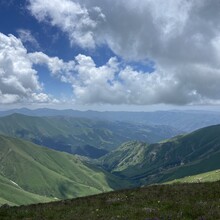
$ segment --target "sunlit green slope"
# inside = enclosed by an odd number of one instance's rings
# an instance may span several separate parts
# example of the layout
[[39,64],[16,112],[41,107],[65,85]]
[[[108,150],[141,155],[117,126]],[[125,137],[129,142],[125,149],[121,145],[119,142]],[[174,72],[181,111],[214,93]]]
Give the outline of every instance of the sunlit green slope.
[[47,202],[55,200],[54,198],[50,197],[41,196],[33,193],[28,192],[24,190],[18,185],[14,182],[1,175],[0,176],[0,205],[6,204],[10,205],[14,205],[29,204],[34,203]]
[[[20,198],[20,194],[25,191],[31,193],[51,198],[70,198],[94,194],[112,190],[114,188],[120,188],[120,183],[118,179],[113,176],[94,166],[86,164],[77,157],[69,154],[48,149],[20,139],[12,138],[0,135],[0,184],[6,188],[0,187],[0,194],[1,202],[8,201],[17,204],[16,200],[10,199],[3,193],[10,194],[13,189]],[[36,197],[36,199],[31,201],[36,202],[41,201],[42,197]],[[24,198],[26,199],[26,194],[24,194]]]
[[220,170],[216,170],[208,172],[207,172],[196,175],[184,177],[185,178],[176,179],[172,181],[168,182],[169,183],[194,183],[205,182],[209,182],[220,181]]
[[198,174],[218,169],[220,168],[220,125],[216,125],[201,129],[187,135],[181,136],[155,144],[149,144],[151,145],[135,142],[130,142],[123,145],[116,150],[99,159],[100,163],[110,171],[117,175],[121,176],[142,185],[143,184],[147,184],[172,180],[181,178],[186,176]]

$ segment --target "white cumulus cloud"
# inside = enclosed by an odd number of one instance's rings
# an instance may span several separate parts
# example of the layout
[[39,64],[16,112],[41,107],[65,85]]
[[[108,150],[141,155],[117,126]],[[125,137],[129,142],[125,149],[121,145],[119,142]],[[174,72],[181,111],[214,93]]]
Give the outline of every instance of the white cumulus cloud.
[[[151,74],[133,69],[132,66],[128,65],[124,67],[116,58],[111,58],[104,66],[97,67],[91,57],[89,57],[82,55],[78,55],[75,59],[76,64],[74,70],[75,73],[69,82],[72,84],[76,98],[79,102],[93,104],[99,103],[103,104],[107,103],[112,104],[128,104],[143,105],[164,103],[169,104],[201,104],[209,102],[210,103],[214,102],[220,98],[219,92],[219,83],[220,77],[219,70],[208,69],[204,66],[190,66],[191,71],[201,69],[199,79],[201,80],[197,82],[197,78],[187,74],[182,75],[177,74],[178,70],[176,69],[167,69],[165,70],[159,67],[155,72]],[[207,90],[205,88],[206,83],[213,85]],[[209,79],[207,82],[205,73],[209,73]],[[186,73],[188,73],[188,69],[185,68]]]
[[35,52],[33,53],[29,53],[28,55],[30,59],[33,64],[44,65],[46,65],[50,71],[53,76],[59,77],[61,78],[65,76],[66,75],[71,75],[72,72],[75,66],[75,62],[73,60],[68,62],[65,62],[61,59],[57,57],[50,57],[47,55],[41,52]]
[[44,0],[31,0],[28,7],[33,16],[40,22],[46,22],[59,28],[69,37],[72,47],[76,44],[84,48],[94,48],[98,45],[106,45],[117,55],[126,60],[133,61],[152,60],[155,64],[156,70],[150,74],[135,70],[130,66],[122,68],[118,66],[113,69],[108,63],[98,68],[91,58],[80,55],[76,57],[75,63],[70,69],[74,69],[75,76],[71,71],[69,78],[65,76],[65,80],[70,81],[73,86],[75,96],[79,100],[86,103],[104,103],[151,104],[158,103],[181,104],[202,104],[219,103],[220,97],[220,65],[219,61],[220,55],[220,27],[219,23],[220,17],[220,4],[218,0],[195,0],[191,1],[181,0],[145,0],[141,1],[135,0],[122,0],[118,1],[106,0],[59,0],[54,1]]
[[33,63],[29,58],[27,51],[23,45],[21,40],[12,35],[7,36],[1,33],[0,34],[0,103],[7,104],[11,103],[24,102],[32,102],[34,97],[35,102],[40,102],[49,101],[49,95],[42,93],[42,86],[39,81],[37,71],[32,67]]
[[[57,0],[49,1],[51,0],[34,0],[30,2],[29,8],[36,18],[40,21],[46,21],[50,22],[53,26],[57,26],[64,32],[68,34],[71,44],[73,45],[76,43],[80,45],[81,47],[85,47],[94,48],[96,43],[93,34],[100,19],[100,23],[104,19],[104,15],[100,11],[98,7],[94,7],[89,10],[78,3],[70,0],[61,1]],[[92,16],[91,18],[90,13]]]

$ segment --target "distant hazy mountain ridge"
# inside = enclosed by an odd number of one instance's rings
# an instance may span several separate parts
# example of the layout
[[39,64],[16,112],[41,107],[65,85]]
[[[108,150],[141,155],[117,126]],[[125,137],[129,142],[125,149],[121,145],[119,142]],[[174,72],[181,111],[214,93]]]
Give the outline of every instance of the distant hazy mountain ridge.
[[81,118],[76,118],[68,116],[38,117],[34,116],[30,116],[14,113],[14,114],[0,118],[0,134],[3,134],[28,140],[40,145],[46,146],[53,149],[70,153],[86,156],[93,158],[97,158],[105,154],[110,150],[115,148],[124,142],[132,140],[137,140],[152,143],[177,135],[180,131],[168,126],[153,126],[123,122],[115,122],[96,120]]
[[210,111],[191,111],[187,110],[183,111],[177,111],[173,110],[165,111],[143,112],[113,111],[97,112],[99,111],[80,111],[69,109],[65,110],[61,110],[49,109],[45,108],[32,110],[25,108],[19,109],[14,109],[6,111],[0,111],[0,116],[4,116],[9,115],[14,113],[18,113],[27,115],[32,116],[68,116],[80,118],[84,118],[98,120],[118,121],[138,123],[142,123],[146,125],[165,125],[170,126],[184,132],[190,132],[200,128],[209,126],[211,125],[220,124],[220,112]]

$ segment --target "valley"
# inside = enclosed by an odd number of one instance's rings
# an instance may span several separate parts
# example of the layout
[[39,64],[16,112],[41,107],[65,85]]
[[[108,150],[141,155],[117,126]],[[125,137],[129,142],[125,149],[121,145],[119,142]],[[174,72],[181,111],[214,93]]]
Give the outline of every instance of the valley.
[[182,132],[177,129],[164,125],[147,125],[136,123],[122,122],[116,121],[114,122],[82,118],[76,118],[68,116],[52,116],[44,117],[28,116],[16,113],[0,118],[0,134],[21,138],[31,141],[31,142],[57,150],[79,155],[92,157],[93,158],[97,158],[116,148],[121,144],[127,141],[134,140],[144,141],[149,143],[153,143],[175,136]]
[[220,147],[220,126],[218,125],[203,128],[189,134],[175,137],[156,144],[148,144],[136,142],[131,142],[124,144],[115,150],[104,156],[100,160],[103,167],[118,176],[132,180],[137,184],[143,185],[162,182],[210,171],[219,169]]
[[106,0],[0,0],[0,220],[159,220],[220,220],[220,24],[220,0],[207,1],[203,0],[172,0],[168,1],[141,0],[116,1]]
[[[163,196],[182,187],[186,190],[192,190],[190,185],[172,185],[178,182],[178,184],[209,182],[216,185],[220,179],[219,172],[220,166],[219,162],[220,154],[220,125],[213,125],[188,133],[183,132],[167,125],[149,125],[141,123],[101,120],[59,115],[60,116],[30,116],[17,113],[11,115],[0,117],[0,207],[0,214],[1,220],[10,215],[6,205],[15,206],[45,203],[41,205],[27,206],[27,213],[23,214],[22,209],[13,208],[14,218],[18,215],[29,217],[32,215],[37,216],[31,208],[40,209],[48,219],[51,213],[46,211],[47,207],[54,211],[59,207],[58,217],[66,219],[71,218],[64,214],[64,208],[62,204],[67,204],[65,210],[69,210],[68,205],[79,201],[94,202],[94,205],[89,204],[89,215],[97,214],[95,210],[105,210],[99,199],[109,201],[109,196],[119,196],[118,205],[123,209],[133,203],[128,195],[135,195],[135,200],[140,199],[150,204],[154,204],[156,200],[161,201]],[[156,211],[147,214],[146,216],[155,217],[167,216],[168,212],[172,212],[168,207],[169,200],[164,200],[162,208],[152,206]],[[162,184],[155,190],[155,200],[148,200],[140,195],[153,184]],[[99,215],[93,219],[103,219],[113,213],[108,213],[100,211]],[[119,216],[126,216],[123,211],[119,211],[112,202],[112,212],[117,212]],[[142,211],[136,207],[135,212],[142,216]],[[174,211],[172,216],[179,216],[179,211]],[[188,199],[181,194],[184,198],[182,204],[187,203]],[[160,195],[156,193],[159,189],[162,193]],[[81,206],[83,211],[88,206]],[[198,215],[205,215],[200,210]],[[82,214],[83,218],[87,218],[86,214]],[[207,196],[205,189],[203,197]],[[203,186],[208,187],[207,183]],[[76,213],[80,212],[77,208]],[[75,213],[74,217],[79,216]],[[68,199],[79,198],[75,200]],[[89,197],[91,195],[98,195]]]
[[[110,174],[99,168],[85,162],[76,156],[56,151],[15,138],[8,137],[0,135],[0,183],[2,187],[0,191],[0,204],[4,204],[6,200],[11,204],[17,205],[49,201],[59,199],[64,199],[88,195],[95,194],[116,189],[128,184],[127,182],[117,177]],[[10,196],[13,191],[14,193],[14,197]]]

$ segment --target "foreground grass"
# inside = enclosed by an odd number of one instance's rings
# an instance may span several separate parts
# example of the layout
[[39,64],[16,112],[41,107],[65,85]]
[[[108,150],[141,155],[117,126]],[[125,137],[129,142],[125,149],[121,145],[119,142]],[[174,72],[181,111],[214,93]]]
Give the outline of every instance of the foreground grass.
[[44,220],[48,219],[83,220],[95,219],[100,220],[109,220],[120,219],[133,220],[138,219],[142,220],[175,219],[190,219],[207,220],[220,219],[220,181],[216,182],[210,183],[177,184],[171,185],[157,185],[129,190],[118,191],[99,195],[56,202],[26,206],[14,207],[10,207],[4,206],[0,208],[0,220],[11,219],[39,219]]

